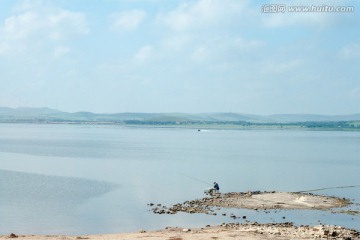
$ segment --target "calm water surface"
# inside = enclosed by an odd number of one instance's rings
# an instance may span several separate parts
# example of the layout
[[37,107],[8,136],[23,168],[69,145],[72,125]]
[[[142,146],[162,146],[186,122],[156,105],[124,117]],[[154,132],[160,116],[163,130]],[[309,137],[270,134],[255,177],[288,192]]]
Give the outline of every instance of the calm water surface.
[[[146,204],[151,203],[173,204],[195,198],[203,197],[203,189],[210,187],[203,182],[220,182],[221,192],[259,190],[296,191],[338,186],[360,185],[360,132],[341,132],[234,130],[208,130],[199,132],[193,129],[159,128],[130,128],[114,126],[58,125],[0,124],[0,234],[8,234],[14,232],[21,234],[93,234],[156,229],[168,226],[200,226],[235,221],[226,216],[211,216],[199,214],[154,215]],[[321,211],[282,211],[268,214],[249,210],[226,210],[240,216],[246,215],[249,221],[268,222],[293,221],[298,224],[316,224],[320,223],[342,225],[360,230],[359,217],[343,214],[333,214]],[[324,190],[318,193],[349,198],[356,202],[360,203],[360,188],[355,188]],[[358,206],[351,206],[358,211]]]

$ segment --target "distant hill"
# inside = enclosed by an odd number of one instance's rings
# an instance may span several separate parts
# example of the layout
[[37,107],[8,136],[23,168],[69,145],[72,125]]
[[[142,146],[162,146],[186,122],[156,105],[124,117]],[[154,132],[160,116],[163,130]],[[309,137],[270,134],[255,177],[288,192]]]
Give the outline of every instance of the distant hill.
[[336,122],[343,121],[360,121],[360,114],[344,115],[322,115],[300,114],[281,114],[264,116],[260,115],[254,115],[234,113],[199,113],[195,114],[183,113],[126,113],[100,114],[89,112],[81,112],[69,113],[47,108],[15,108],[0,107],[0,122],[97,122],[120,123],[128,122],[128,121],[136,123],[143,122],[179,122],[184,123],[209,122],[217,122],[221,123],[234,122],[260,123],[288,123],[311,122],[325,122],[332,121]]
[[279,114],[277,115],[271,115],[266,117],[267,121],[282,122],[308,122],[312,121],[314,122],[335,121],[355,121],[360,119],[360,114],[342,115],[322,115],[302,114]]

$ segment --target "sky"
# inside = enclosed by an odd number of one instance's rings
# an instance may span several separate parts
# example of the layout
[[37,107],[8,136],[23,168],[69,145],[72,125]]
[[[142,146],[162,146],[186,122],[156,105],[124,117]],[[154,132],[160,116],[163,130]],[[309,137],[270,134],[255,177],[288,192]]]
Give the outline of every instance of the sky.
[[[0,0],[0,107],[46,107],[70,112],[85,111],[100,113],[135,112],[181,112],[186,113],[227,112],[257,114],[326,114],[330,115],[360,113],[360,1],[356,0],[209,0],[56,0]],[[290,12],[292,6],[326,6],[333,7],[346,6],[355,7],[353,12]],[[286,9],[280,13],[270,9],[278,9],[282,5]]]

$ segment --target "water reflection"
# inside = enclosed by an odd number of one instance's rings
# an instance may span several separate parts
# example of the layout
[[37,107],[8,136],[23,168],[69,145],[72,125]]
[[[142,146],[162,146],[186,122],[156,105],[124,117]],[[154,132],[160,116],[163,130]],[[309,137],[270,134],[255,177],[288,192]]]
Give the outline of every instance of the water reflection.
[[[104,182],[77,178],[52,176],[11,171],[0,170],[0,214],[2,217],[0,228],[1,232],[14,230],[18,231],[33,232],[39,229],[57,227],[64,225],[73,224],[73,220],[71,216],[75,215],[79,207],[92,199],[97,198],[118,188],[120,186]],[[56,229],[58,231],[64,229]]]

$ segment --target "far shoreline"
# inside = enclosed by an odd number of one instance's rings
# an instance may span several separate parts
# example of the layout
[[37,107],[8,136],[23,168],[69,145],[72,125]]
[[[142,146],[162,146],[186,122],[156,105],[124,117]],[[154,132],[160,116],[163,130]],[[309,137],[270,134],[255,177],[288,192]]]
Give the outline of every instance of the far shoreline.
[[[86,121],[82,122],[76,121],[59,121],[61,122],[53,121],[0,121],[0,124],[6,125],[7,124],[22,125],[58,125],[89,126],[112,126],[128,128],[143,128],[166,129],[191,129],[199,131],[199,132],[209,130],[260,130],[279,131],[311,131],[318,132],[316,131],[347,132],[360,132],[360,126],[355,127],[341,126],[334,126],[330,127],[325,125],[323,126],[319,122],[319,126],[314,127],[308,125],[313,123],[306,122],[294,123],[257,123],[237,124],[227,123],[221,124],[217,123],[205,124],[189,124],[179,123],[181,124],[159,122],[151,123],[141,122],[136,124],[132,123],[102,122],[96,122],[98,121],[90,122]],[[337,122],[331,122],[333,124]]]

